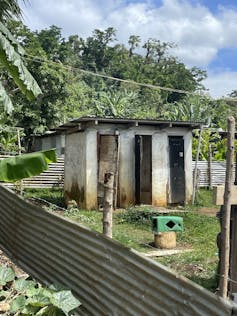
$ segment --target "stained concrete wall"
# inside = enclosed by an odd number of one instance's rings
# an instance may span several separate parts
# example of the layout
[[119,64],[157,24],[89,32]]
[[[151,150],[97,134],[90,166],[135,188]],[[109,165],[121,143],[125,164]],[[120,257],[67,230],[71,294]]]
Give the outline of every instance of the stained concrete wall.
[[164,132],[157,132],[153,134],[152,139],[152,205],[157,206],[167,206],[168,186],[169,181],[168,160],[168,137],[167,132],[163,131]]
[[86,133],[74,133],[66,136],[65,166],[64,179],[64,192],[66,203],[67,203],[73,200],[81,207],[84,208],[86,207],[86,196],[85,194],[86,184]]
[[97,174],[98,169],[97,146],[97,131],[94,129],[90,130],[88,130],[85,136],[85,169],[81,171],[86,173],[85,174],[85,208],[88,209],[97,209],[97,196],[98,172]]
[[134,152],[135,142],[135,135],[134,131],[130,130],[122,130],[120,133],[120,141],[119,164],[119,195],[118,202],[120,207],[126,207],[135,203],[135,156]]
[[63,155],[63,153],[65,145],[65,135],[63,134],[59,134],[55,135],[49,135],[44,137],[38,138],[41,140],[37,142],[38,144],[38,148],[35,150],[46,150],[54,148],[56,148],[57,156],[59,157]]
[[184,149],[185,177],[185,201],[186,203],[190,202],[192,198],[193,188],[193,183],[192,164],[192,132],[190,131],[184,135]]
[[104,135],[111,135],[115,134],[115,127],[120,139],[119,162],[119,177],[118,206],[125,207],[135,204],[135,135],[152,135],[152,205],[157,206],[166,206],[169,202],[169,189],[170,185],[169,164],[169,145],[168,136],[184,136],[184,155],[186,191],[185,203],[191,200],[192,192],[192,134],[190,130],[183,128],[168,128],[161,130],[154,127],[139,127],[131,126],[125,127],[101,124],[97,126],[90,126],[83,132],[66,135],[66,141],[65,168],[65,195],[67,199],[73,199],[78,203],[80,207],[90,209],[97,208],[98,172],[97,141],[97,133]]

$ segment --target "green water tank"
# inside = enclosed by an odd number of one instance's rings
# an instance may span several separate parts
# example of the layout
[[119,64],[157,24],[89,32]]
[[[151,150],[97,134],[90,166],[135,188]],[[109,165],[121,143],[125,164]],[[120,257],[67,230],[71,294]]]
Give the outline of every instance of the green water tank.
[[153,233],[165,232],[176,231],[183,231],[183,219],[182,217],[174,216],[156,216],[152,217],[152,229]]

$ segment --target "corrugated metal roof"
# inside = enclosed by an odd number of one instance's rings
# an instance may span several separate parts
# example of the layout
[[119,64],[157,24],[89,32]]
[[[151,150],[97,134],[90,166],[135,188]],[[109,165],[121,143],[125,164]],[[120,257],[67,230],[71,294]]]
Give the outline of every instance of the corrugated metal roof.
[[98,117],[81,117],[69,121],[69,122],[63,124],[51,130],[59,131],[58,130],[64,131],[75,127],[82,123],[86,123],[91,122],[96,124],[94,125],[103,124],[118,124],[123,125],[132,124],[136,126],[157,126],[162,128],[163,127],[184,127],[193,129],[197,128],[201,128],[199,127],[205,123],[200,122],[182,121],[161,120],[149,119],[130,119],[126,118]]

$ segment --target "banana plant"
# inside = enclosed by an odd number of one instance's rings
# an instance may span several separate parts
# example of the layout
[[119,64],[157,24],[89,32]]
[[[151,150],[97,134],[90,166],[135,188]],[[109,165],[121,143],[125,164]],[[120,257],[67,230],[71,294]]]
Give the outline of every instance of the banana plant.
[[39,174],[48,169],[48,164],[57,161],[56,156],[56,152],[54,148],[50,150],[30,153],[3,159],[0,162],[0,181],[5,182],[14,182],[30,177],[35,176]]
[[[23,57],[25,53],[23,48],[22,48],[2,22],[0,22],[0,62],[8,72],[22,93],[25,94],[28,99],[31,100],[37,96],[42,93],[40,88],[35,80],[25,66],[23,61]],[[11,113],[13,109],[13,105],[11,100],[4,84],[0,82],[0,102],[3,105],[4,109],[7,113]]]

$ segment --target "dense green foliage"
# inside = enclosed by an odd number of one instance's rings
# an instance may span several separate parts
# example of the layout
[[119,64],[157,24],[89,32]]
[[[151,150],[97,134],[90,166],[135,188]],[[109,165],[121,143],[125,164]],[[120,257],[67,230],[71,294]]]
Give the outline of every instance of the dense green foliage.
[[9,1],[1,0],[0,3],[0,67],[2,74],[0,84],[0,104],[4,109],[6,113],[11,113],[13,109],[13,104],[10,96],[15,90],[7,83],[7,79],[11,78],[11,79],[17,87],[17,89],[26,96],[28,100],[31,100],[39,95],[41,91],[37,83],[28,70],[23,61],[24,50],[17,40],[12,35],[7,26],[8,20],[12,17],[21,18],[21,10],[19,6],[18,1],[13,0]]
[[[198,113],[197,105],[193,106],[195,115],[181,117],[179,109],[181,104],[186,104],[187,109],[193,100],[183,94],[145,87],[126,82],[117,82],[113,80],[94,76],[82,70],[115,77],[124,80],[185,90],[192,92],[202,88],[201,82],[206,76],[205,72],[197,68],[187,69],[184,64],[169,53],[174,44],[168,43],[163,43],[155,39],[150,39],[142,44],[139,36],[130,36],[127,46],[116,42],[116,31],[110,27],[103,31],[95,30],[92,35],[85,40],[76,35],[70,36],[66,39],[62,37],[61,30],[55,26],[40,31],[32,32],[20,22],[12,21],[7,25],[15,37],[24,48],[26,52],[25,62],[33,75],[39,83],[43,92],[42,96],[32,102],[28,102],[16,92],[14,96],[17,105],[14,115],[15,123],[25,128],[27,134],[34,132],[41,132],[74,117],[85,115],[114,116],[121,117],[131,117],[199,120],[205,119],[208,113],[205,112],[205,117]],[[197,97],[193,96],[195,103]]]
[[56,153],[54,149],[46,151],[30,153],[6,158],[0,161],[0,181],[7,182],[15,182],[27,178],[37,175],[48,169],[48,164],[57,161],[56,157]]
[[0,266],[0,305],[1,311],[6,313],[3,315],[11,315],[28,316],[32,315],[53,316],[71,315],[71,311],[78,307],[81,303],[72,295],[71,291],[65,289],[59,286],[42,287],[38,282],[21,277],[17,278],[13,269],[5,266]]
[[[144,41],[137,35],[131,35],[126,45],[117,42],[116,35],[116,30],[112,27],[102,30],[95,29],[90,37],[84,38],[74,34],[65,39],[62,35],[61,29],[55,26],[33,32],[21,22],[8,18],[14,16],[19,18],[21,13],[16,1],[9,1],[9,7],[6,1],[2,1],[5,13],[1,19],[14,36],[10,38],[17,53],[24,57],[24,64],[39,84],[42,94],[36,99],[29,101],[16,89],[12,79],[7,74],[6,70],[2,69],[2,81],[4,85],[0,86],[0,93],[8,111],[12,109],[9,97],[4,91],[9,91],[15,108],[11,117],[3,113],[0,116],[1,124],[23,127],[26,137],[25,150],[31,149],[26,139],[33,133],[41,133],[72,118],[88,115],[135,118],[156,118],[160,119],[210,122],[210,128],[226,128],[226,118],[230,115],[236,116],[236,105],[232,103],[227,103],[223,100],[213,100],[206,95],[202,82],[207,76],[206,72],[196,67],[189,69],[172,54],[173,43],[162,42],[158,39],[151,38]],[[216,142],[213,151],[216,159],[224,159],[222,140]],[[158,87],[163,87],[187,91],[187,94],[164,90]],[[201,149],[201,158],[205,160],[208,154],[204,145]],[[212,141],[213,135],[203,135],[204,142]],[[31,97],[22,85],[22,81],[17,83],[21,90]],[[120,81],[112,80],[111,77],[117,77]],[[222,153],[215,155],[220,148]],[[2,63],[5,57],[0,56]]]

